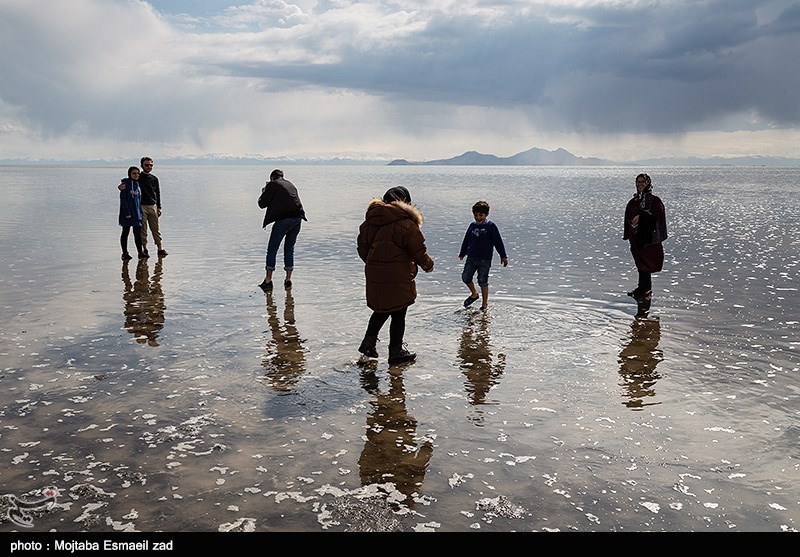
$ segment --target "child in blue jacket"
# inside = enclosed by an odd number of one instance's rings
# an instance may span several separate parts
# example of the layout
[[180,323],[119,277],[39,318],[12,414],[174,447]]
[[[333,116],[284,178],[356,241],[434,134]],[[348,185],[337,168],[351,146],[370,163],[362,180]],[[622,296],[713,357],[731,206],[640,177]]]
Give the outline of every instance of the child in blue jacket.
[[501,258],[501,262],[504,267],[508,265],[508,258],[501,235],[496,224],[488,219],[490,207],[488,202],[482,200],[475,203],[472,209],[474,220],[467,229],[459,254],[459,259],[467,257],[462,274],[462,280],[470,290],[470,294],[464,301],[464,307],[468,307],[477,300],[479,296],[473,280],[474,275],[477,271],[478,284],[481,289],[482,302],[481,311],[486,311],[488,304],[488,279],[493,255],[495,248]]

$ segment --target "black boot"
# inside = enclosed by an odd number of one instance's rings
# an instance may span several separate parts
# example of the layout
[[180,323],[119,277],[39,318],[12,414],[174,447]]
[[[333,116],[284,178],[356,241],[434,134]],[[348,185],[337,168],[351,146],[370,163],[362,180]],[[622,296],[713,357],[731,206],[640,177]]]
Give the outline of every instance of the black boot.
[[652,291],[640,286],[635,289],[627,293],[627,295],[633,298],[638,302],[649,301],[652,296]]
[[389,352],[388,363],[393,364],[400,363],[413,360],[416,358],[416,354],[407,350],[403,344],[398,344],[400,345],[389,346]]
[[376,344],[378,340],[378,336],[365,336],[361,343],[358,351],[364,355],[370,358],[378,358],[378,352],[377,354]]

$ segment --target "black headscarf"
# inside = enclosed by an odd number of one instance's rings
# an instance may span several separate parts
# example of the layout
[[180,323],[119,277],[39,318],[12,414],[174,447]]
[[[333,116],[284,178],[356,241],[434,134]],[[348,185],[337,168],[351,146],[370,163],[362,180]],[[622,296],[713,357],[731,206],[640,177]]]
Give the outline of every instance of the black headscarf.
[[650,212],[652,205],[652,181],[648,174],[642,173],[635,179],[644,178],[646,182],[645,188],[640,192],[637,190],[633,197],[638,200],[640,210]]

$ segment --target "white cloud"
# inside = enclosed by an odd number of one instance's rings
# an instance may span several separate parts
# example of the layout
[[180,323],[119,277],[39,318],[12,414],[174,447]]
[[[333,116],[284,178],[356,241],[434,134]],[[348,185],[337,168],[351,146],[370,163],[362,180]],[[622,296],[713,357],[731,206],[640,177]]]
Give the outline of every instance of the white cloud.
[[364,152],[416,160],[452,156],[471,149],[507,156],[534,146],[550,149],[563,147],[579,155],[620,159],[671,155],[762,154],[800,156],[796,138],[800,122],[799,84],[800,6],[788,1],[592,2],[542,1],[425,2],[261,1],[235,4],[221,1],[155,2],[116,0],[0,0],[0,48],[7,54],[0,62],[0,149],[5,157],[88,158],[127,156],[144,148],[161,156],[212,153],[281,155]]

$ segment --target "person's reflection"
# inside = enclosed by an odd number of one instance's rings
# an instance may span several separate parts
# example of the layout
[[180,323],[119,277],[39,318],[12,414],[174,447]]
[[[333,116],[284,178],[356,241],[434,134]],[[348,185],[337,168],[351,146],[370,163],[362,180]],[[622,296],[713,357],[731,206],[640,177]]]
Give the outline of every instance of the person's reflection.
[[404,504],[411,509],[415,506],[415,495],[419,494],[428,464],[433,452],[433,445],[430,439],[420,439],[417,435],[417,420],[407,412],[402,372],[405,366],[394,366],[389,369],[388,378],[388,392],[381,392],[378,379],[373,369],[364,366],[361,377],[362,386],[376,397],[371,401],[372,409],[366,420],[366,441],[359,459],[360,478],[363,485],[391,483],[405,498]]
[[652,402],[646,403],[645,399],[655,397],[655,383],[660,377],[656,371],[657,364],[663,360],[663,353],[658,347],[660,340],[660,323],[658,318],[647,318],[646,310],[642,315],[641,307],[640,312],[632,322],[629,342],[621,351],[619,356],[621,384],[625,389],[623,393],[624,405],[632,409],[639,410],[646,406],[660,404],[659,402]]
[[135,273],[135,282],[131,282],[128,265],[128,261],[123,262],[122,271],[122,278],[124,286],[123,298],[125,303],[124,311],[125,319],[125,329],[132,333],[139,344],[147,344],[154,347],[158,346],[158,335],[165,323],[165,307],[163,291],[161,285],[163,261],[160,257],[154,267],[152,278],[149,276],[148,259],[139,259]]
[[286,295],[282,326],[278,316],[278,312],[272,291],[266,291],[266,300],[269,324],[271,335],[267,342],[266,353],[261,365],[266,371],[266,382],[276,391],[291,391],[304,373],[306,368],[306,350],[303,346],[303,342],[296,327],[294,302],[291,290],[286,290]]
[[[469,402],[475,407],[486,404],[486,397],[491,388],[497,384],[505,368],[505,354],[497,354],[497,361],[493,362],[490,342],[488,332],[488,321],[483,314],[471,319],[463,330],[458,353],[461,360],[460,365],[463,374],[466,378],[465,387]],[[476,416],[473,420],[478,424],[483,423],[483,417],[480,409],[476,409]]]

